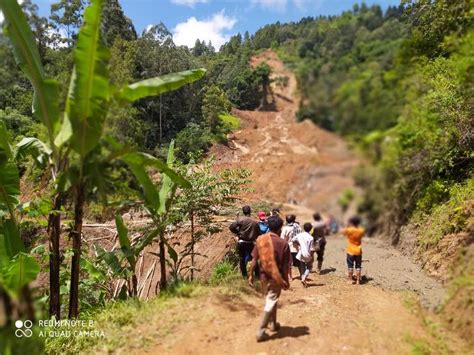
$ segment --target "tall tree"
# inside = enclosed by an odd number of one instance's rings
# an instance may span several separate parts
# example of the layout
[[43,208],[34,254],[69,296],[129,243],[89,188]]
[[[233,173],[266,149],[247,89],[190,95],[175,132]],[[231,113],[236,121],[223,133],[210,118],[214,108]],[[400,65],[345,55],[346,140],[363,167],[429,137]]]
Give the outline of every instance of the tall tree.
[[126,17],[118,0],[107,0],[105,4],[102,19],[102,30],[105,42],[111,47],[118,36],[124,40],[131,41],[137,39],[137,34],[132,22],[128,17]]

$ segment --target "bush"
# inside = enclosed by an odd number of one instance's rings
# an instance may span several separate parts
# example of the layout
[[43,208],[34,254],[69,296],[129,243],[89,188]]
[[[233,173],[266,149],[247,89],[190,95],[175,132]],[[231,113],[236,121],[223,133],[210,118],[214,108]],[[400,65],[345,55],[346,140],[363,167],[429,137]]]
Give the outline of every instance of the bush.
[[188,163],[190,160],[190,154],[194,153],[200,155],[209,149],[210,145],[211,147],[212,137],[211,132],[207,129],[202,127],[197,124],[193,123],[189,123],[183,130],[179,132],[176,138],[176,156],[185,163]]
[[353,200],[355,196],[354,191],[351,189],[345,189],[339,198],[338,200],[338,204],[339,204],[343,211],[347,210],[350,204]]
[[227,284],[237,279],[241,278],[237,268],[236,264],[231,262],[229,259],[225,259],[218,263],[214,268],[211,275],[210,283],[216,285],[220,285]]

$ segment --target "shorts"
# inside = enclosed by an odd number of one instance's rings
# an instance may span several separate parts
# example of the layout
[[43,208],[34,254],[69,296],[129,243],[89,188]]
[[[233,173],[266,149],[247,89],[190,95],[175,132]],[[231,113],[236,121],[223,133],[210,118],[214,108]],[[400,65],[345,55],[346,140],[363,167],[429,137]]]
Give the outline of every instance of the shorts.
[[362,255],[353,255],[347,254],[347,263],[348,269],[353,269],[355,263],[355,268],[356,270],[360,270],[361,269],[362,259]]

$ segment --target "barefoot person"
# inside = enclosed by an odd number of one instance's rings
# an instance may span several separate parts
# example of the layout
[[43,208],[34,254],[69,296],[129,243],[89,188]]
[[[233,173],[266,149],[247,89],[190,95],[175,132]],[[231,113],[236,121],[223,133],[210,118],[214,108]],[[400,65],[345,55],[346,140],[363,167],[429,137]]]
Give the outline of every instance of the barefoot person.
[[254,247],[254,242],[260,234],[260,231],[258,221],[251,217],[251,210],[250,206],[244,206],[242,209],[244,216],[231,224],[229,228],[231,232],[235,234],[235,238],[237,242],[237,249],[239,257],[239,263],[241,272],[243,277],[247,279],[247,263],[252,259],[251,254]]
[[304,287],[307,287],[306,279],[311,271],[311,267],[313,260],[314,249],[313,245],[314,241],[313,236],[309,233],[312,229],[311,223],[305,223],[303,227],[304,231],[296,235],[292,240],[293,243],[297,243],[299,246],[299,250],[296,256],[299,262],[300,269],[301,281]]
[[251,286],[253,283],[253,271],[257,266],[257,262],[259,262],[260,268],[260,277],[262,282],[262,286],[266,295],[263,316],[256,337],[259,342],[268,339],[268,335],[264,332],[268,325],[272,331],[279,331],[280,325],[277,321],[277,305],[281,290],[289,288],[288,272],[290,253],[288,243],[281,239],[280,235],[283,224],[282,219],[277,216],[270,216],[267,221],[270,232],[261,236],[257,240],[256,245],[252,253],[252,259],[250,275],[248,281]]
[[327,224],[321,217],[320,213],[315,213],[313,216],[314,221],[312,227],[313,225],[313,235],[315,246],[317,245],[316,249],[317,259],[317,273],[321,274],[322,265],[324,260],[324,256],[326,243],[326,237],[329,233],[329,229]]
[[342,232],[347,238],[347,255],[348,277],[348,282],[352,284],[354,283],[353,278],[353,270],[355,265],[356,277],[356,282],[359,286],[361,278],[362,251],[361,244],[362,237],[366,234],[363,228],[359,227],[360,223],[360,217],[355,216],[350,218],[348,227],[344,228]]
[[289,271],[290,280],[293,280],[292,270],[292,266],[299,268],[299,262],[296,257],[298,250],[296,245],[294,245],[292,241],[293,237],[300,233],[301,233],[301,229],[300,225],[296,221],[296,217],[293,213],[286,216],[286,225],[282,228],[281,238],[285,240],[289,245],[291,256]]

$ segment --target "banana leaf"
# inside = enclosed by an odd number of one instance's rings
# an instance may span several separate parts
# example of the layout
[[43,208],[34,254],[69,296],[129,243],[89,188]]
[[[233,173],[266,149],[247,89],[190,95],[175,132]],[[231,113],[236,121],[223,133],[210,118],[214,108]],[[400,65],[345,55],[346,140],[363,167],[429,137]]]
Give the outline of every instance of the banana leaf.
[[7,162],[13,156],[11,147],[9,143],[9,138],[5,123],[3,120],[0,120],[0,164]]
[[1,279],[2,286],[10,296],[16,299],[18,298],[23,287],[32,281],[35,280],[40,270],[40,268],[34,257],[31,256],[23,252],[20,252],[5,266],[1,270]]
[[84,13],[84,23],[79,32],[77,44],[74,53],[74,68],[71,80],[66,106],[66,112],[63,124],[61,128],[60,138],[56,141],[62,143],[69,140],[71,148],[83,158],[96,147],[102,135],[103,127],[108,108],[109,94],[109,78],[107,69],[109,54],[108,50],[102,45],[101,36],[101,14],[104,0],[92,0],[90,5],[86,9]]
[[189,84],[202,78],[205,74],[206,70],[202,68],[173,73],[148,79],[123,87],[118,94],[119,99],[132,102],[148,96],[153,96],[157,95],[178,89],[187,84]]
[[15,156],[15,160],[19,160],[23,159],[27,156],[32,156],[36,162],[39,166],[43,166],[47,163],[52,152],[51,150],[45,143],[38,139],[33,137],[28,137],[23,139],[16,145]]
[[128,230],[124,223],[121,215],[117,214],[115,217],[115,221],[117,229],[118,236],[121,248],[124,255],[127,259],[131,267],[131,270],[135,268],[136,261],[128,235]]
[[[168,198],[169,198],[173,188],[175,185],[174,181],[167,175],[165,175],[162,180],[161,187],[159,193],[159,198],[160,202],[158,211],[161,213],[165,213],[168,208]],[[175,161],[174,154],[174,141],[172,141],[169,146],[167,160],[167,165],[169,169],[173,169],[174,159]]]
[[0,165],[0,211],[7,211],[11,214],[13,214],[15,207],[19,202],[18,197],[20,193],[19,174],[17,166],[14,162],[6,162]]

